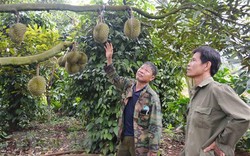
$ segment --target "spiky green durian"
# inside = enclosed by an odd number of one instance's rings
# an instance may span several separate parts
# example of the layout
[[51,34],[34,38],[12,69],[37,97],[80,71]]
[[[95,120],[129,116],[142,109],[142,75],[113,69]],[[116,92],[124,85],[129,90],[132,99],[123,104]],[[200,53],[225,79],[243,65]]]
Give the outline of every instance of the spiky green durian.
[[77,51],[72,51],[68,53],[67,53],[66,57],[66,61],[71,64],[76,64],[79,58],[79,52]]
[[139,35],[141,32],[141,22],[137,19],[133,17],[132,17],[126,21],[124,25],[124,33],[128,38],[132,39],[136,39]]
[[79,64],[80,70],[78,71],[80,71],[84,70],[87,64]]
[[79,57],[77,63],[80,64],[86,64],[88,62],[88,58],[86,54],[84,52],[80,52],[79,55]]
[[96,42],[101,43],[105,43],[107,41],[109,33],[109,29],[108,25],[102,22],[98,23],[94,28],[93,33],[93,37],[95,41]]
[[24,38],[25,33],[27,29],[26,25],[25,25],[21,23],[18,23],[14,24],[10,27],[9,32],[9,36],[12,41],[18,44],[22,42]]
[[67,62],[66,61],[65,67],[66,71],[70,74],[74,74],[80,71],[80,66],[77,64],[71,64]]
[[40,76],[34,76],[28,83],[28,89],[32,95],[37,96],[39,96],[43,94],[46,90],[46,81],[44,77]]

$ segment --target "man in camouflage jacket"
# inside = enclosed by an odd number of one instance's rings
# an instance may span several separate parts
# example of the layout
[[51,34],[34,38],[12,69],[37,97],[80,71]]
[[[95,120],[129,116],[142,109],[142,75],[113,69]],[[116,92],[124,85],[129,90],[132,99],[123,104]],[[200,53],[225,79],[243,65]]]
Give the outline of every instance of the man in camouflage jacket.
[[[119,120],[118,140],[121,141],[119,147],[117,156],[156,156],[159,149],[159,147],[162,129],[162,118],[160,101],[158,96],[154,90],[149,86],[149,82],[155,78],[157,71],[156,67],[150,62],[144,63],[138,70],[136,74],[136,80],[120,77],[116,72],[114,68],[112,63],[113,47],[111,43],[106,43],[105,48],[106,52],[107,64],[104,69],[107,74],[107,76],[113,85],[122,92],[122,99],[121,116]],[[129,115],[126,110],[126,107],[130,107],[132,111]],[[131,118],[131,125],[126,124],[130,114]],[[136,93],[138,93],[138,97],[132,102]],[[128,127],[132,128],[132,130],[128,130]],[[130,103],[134,103],[133,105]]]

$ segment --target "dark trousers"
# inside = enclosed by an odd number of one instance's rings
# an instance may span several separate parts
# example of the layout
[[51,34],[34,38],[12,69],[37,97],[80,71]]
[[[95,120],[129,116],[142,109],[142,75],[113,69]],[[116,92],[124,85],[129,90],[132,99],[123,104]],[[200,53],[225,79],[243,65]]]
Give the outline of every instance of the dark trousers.
[[134,137],[132,136],[124,136],[124,137],[120,143],[118,149],[118,151],[117,156],[135,156],[135,150]]

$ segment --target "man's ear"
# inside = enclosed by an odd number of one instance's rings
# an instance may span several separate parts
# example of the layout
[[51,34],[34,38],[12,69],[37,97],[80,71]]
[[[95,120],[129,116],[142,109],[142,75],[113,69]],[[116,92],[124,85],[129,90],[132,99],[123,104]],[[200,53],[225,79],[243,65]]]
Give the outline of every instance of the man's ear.
[[152,75],[151,79],[150,77],[150,81],[154,80],[155,79],[155,75]]
[[207,63],[206,61],[206,65],[205,70],[209,70],[209,72],[212,64],[209,60]]

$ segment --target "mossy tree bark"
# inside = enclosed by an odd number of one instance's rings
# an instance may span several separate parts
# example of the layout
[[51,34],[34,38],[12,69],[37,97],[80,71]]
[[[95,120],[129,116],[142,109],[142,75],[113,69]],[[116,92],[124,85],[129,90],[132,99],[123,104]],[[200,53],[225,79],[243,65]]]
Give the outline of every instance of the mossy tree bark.
[[110,5],[88,5],[78,6],[66,4],[50,4],[32,3],[25,3],[21,4],[6,4],[0,5],[0,12],[6,12],[17,13],[21,11],[44,11],[55,10],[64,11],[83,12],[97,12],[102,10],[111,11],[126,11],[131,9],[141,15],[147,18],[152,19],[161,19],[176,13],[182,10],[188,9],[192,9],[193,7],[191,3],[185,4],[176,9],[174,9],[165,14],[159,15],[154,15],[144,11],[138,8],[125,5],[114,6]]
[[36,63],[44,61],[54,56],[58,53],[62,51],[64,49],[72,45],[74,43],[72,42],[62,42],[55,46],[51,49],[42,53],[30,56],[18,57],[1,57],[0,60],[0,65],[22,65]]

